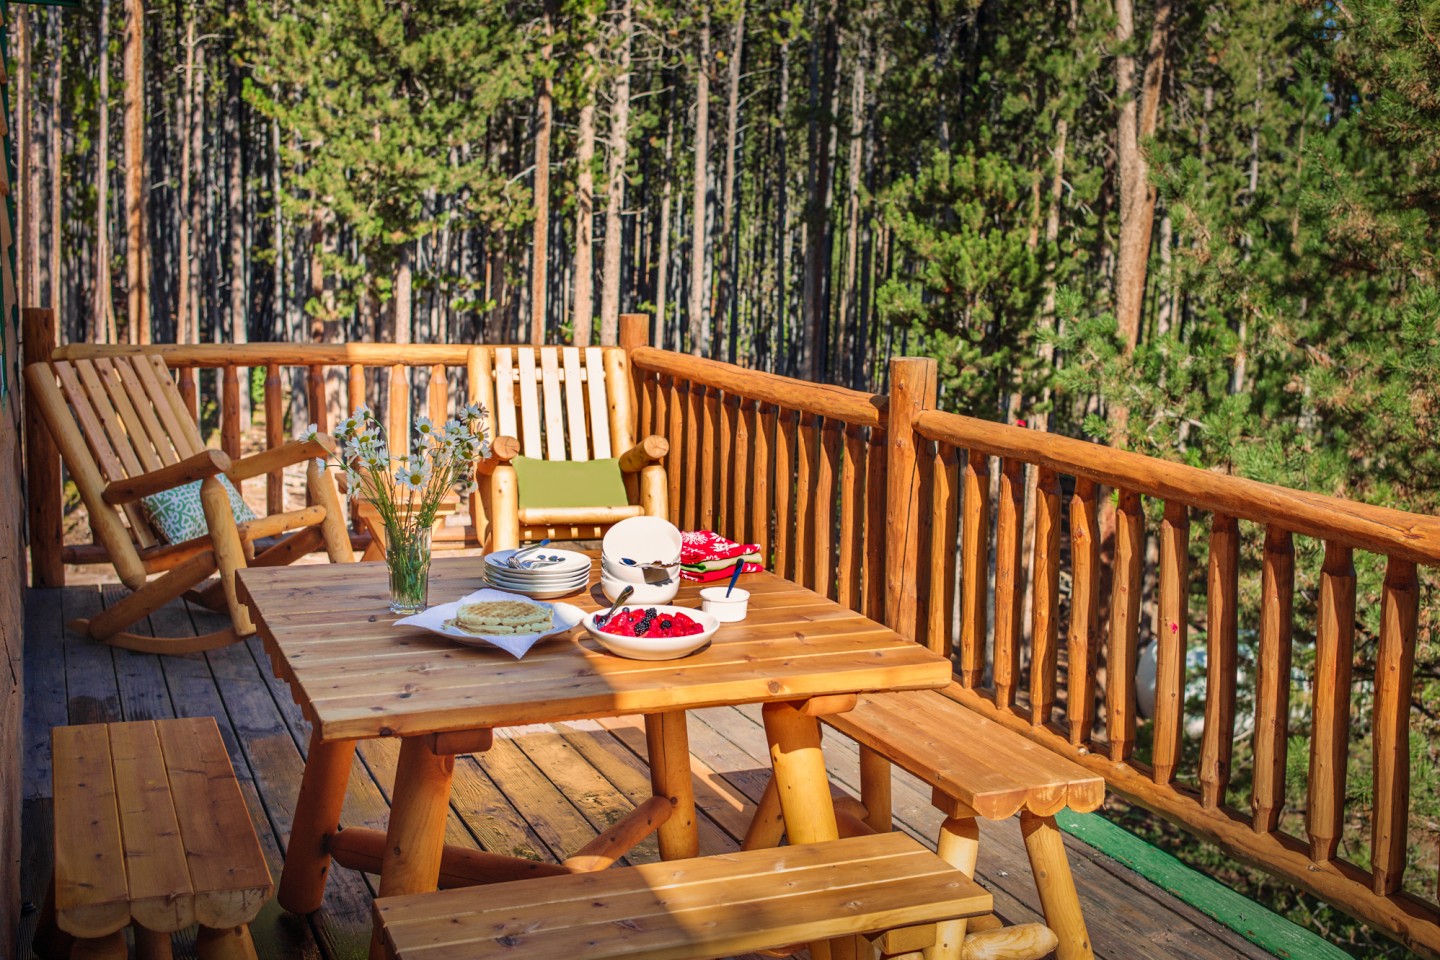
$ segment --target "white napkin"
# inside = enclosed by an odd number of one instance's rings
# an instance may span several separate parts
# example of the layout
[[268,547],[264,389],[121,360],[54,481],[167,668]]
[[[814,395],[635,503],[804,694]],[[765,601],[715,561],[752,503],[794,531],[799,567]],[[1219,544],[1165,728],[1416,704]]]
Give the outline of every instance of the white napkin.
[[[520,659],[541,639],[570,630],[583,620],[585,612],[570,604],[538,601],[524,596],[493,589],[481,589],[456,601],[431,607],[420,613],[395,621],[396,625],[419,627],[467,645],[478,646],[489,645],[497,647]],[[460,606],[467,603],[496,600],[519,600],[552,610],[554,627],[543,633],[504,635],[476,635],[446,625],[446,621],[453,620]]]

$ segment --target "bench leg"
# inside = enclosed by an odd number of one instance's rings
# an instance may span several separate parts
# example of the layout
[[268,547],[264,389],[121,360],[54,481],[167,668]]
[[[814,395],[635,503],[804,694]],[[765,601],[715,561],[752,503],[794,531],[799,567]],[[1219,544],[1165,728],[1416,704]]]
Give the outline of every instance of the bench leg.
[[[424,737],[408,737],[403,740],[397,765],[378,893],[378,898],[437,890],[454,766],[454,755],[434,753]],[[374,960],[383,960],[386,954],[377,926],[372,937],[370,956]]]
[[1047,924],[1059,939],[1058,960],[1093,960],[1093,952],[1061,835],[1053,817],[1036,815],[1023,810],[1020,815],[1022,832]]
[[889,832],[893,829],[892,816],[892,773],[890,760],[882,754],[862,744],[859,748],[861,799],[867,810],[865,822],[877,832]]
[[669,798],[673,806],[671,816],[658,828],[657,837],[661,858],[667,860],[698,857],[698,833],[693,782],[690,761],[686,715],[684,710],[644,716],[653,795]]
[[217,929],[201,926],[198,931],[196,947],[197,954],[200,960],[257,960],[256,950],[247,924],[225,929]]
[[173,954],[171,934],[152,931],[136,923],[132,927],[134,934],[137,960],[171,960]]
[[778,847],[784,836],[784,822],[775,777],[772,775],[767,782],[763,793],[741,845],[741,850],[768,849]]
[[356,747],[356,741],[321,742],[318,735],[312,735],[294,815],[277,897],[281,906],[292,913],[307,914],[319,909],[323,899],[325,883],[331,863],[328,851],[328,838],[338,831],[339,821]]
[[76,940],[70,955],[72,960],[124,960],[127,956],[127,948],[123,929],[103,937]]
[[[969,877],[973,878],[978,858],[979,832],[976,820],[972,817],[949,816],[941,825],[937,843],[937,853],[940,858]],[[964,918],[938,922],[935,945],[924,950],[924,960],[960,960],[968,923]]]

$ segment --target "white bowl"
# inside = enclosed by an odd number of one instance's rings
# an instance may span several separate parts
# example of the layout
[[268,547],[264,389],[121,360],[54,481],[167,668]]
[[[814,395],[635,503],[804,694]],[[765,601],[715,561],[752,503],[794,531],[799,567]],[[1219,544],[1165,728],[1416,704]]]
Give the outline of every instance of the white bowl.
[[708,643],[720,626],[714,617],[694,608],[666,605],[628,603],[619,609],[656,606],[657,613],[685,613],[705,628],[701,633],[674,638],[625,637],[605,633],[595,626],[595,619],[607,611],[599,611],[587,615],[582,622],[586,630],[605,648],[618,656],[640,660],[667,660],[682,657],[698,650]]
[[730,595],[726,597],[727,587],[722,586],[706,587],[700,591],[703,611],[712,615],[720,622],[736,622],[745,620],[748,609],[749,592],[738,587],[730,591]]
[[617,580],[631,583],[656,585],[680,578],[681,566],[678,558],[662,567],[650,565],[627,565],[615,559],[602,555],[602,574]]
[[634,591],[627,600],[627,604],[645,605],[666,604],[677,595],[680,584],[678,577],[662,584],[648,584],[619,580],[602,573],[600,583],[602,591],[609,600],[614,601],[626,587],[633,587]]
[[671,565],[679,563],[682,544],[680,532],[677,527],[662,518],[641,516],[624,519],[610,528],[602,539],[602,557],[617,569],[629,566],[621,562],[627,559],[639,564],[656,563]]

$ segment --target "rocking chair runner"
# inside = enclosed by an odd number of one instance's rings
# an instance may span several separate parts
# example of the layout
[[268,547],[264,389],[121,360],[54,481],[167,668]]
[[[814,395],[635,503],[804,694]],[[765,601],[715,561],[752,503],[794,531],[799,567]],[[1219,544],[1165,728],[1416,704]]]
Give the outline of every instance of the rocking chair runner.
[[[333,477],[314,460],[334,454],[329,437],[297,441],[234,461],[221,451],[206,448],[162,358],[137,354],[107,358],[32,364],[24,370],[29,395],[52,434],[87,509],[93,533],[131,594],[92,619],[73,621],[72,629],[113,645],[150,653],[187,653],[220,647],[255,632],[248,610],[235,596],[234,572],[245,565],[284,565],[323,545],[332,562],[354,561]],[[221,475],[235,483],[308,459],[307,480],[314,506],[237,523]],[[230,613],[232,626],[200,637],[166,638],[124,632],[127,628],[219,572],[219,581],[197,595],[201,601]],[[197,481],[208,534],[176,544],[161,544],[139,503],[142,498]],[[256,542],[287,533],[282,539],[255,555]]]

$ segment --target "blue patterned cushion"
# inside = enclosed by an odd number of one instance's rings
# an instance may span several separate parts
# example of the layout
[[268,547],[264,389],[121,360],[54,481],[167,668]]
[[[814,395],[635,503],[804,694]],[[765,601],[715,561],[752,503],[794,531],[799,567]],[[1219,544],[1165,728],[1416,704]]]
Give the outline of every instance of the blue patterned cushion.
[[[142,507],[153,528],[166,543],[174,544],[208,535],[200,495],[201,481],[195,481],[141,499]],[[244,501],[239,492],[226,476],[220,474],[219,479],[229,498],[236,523],[243,523],[255,520],[257,516]]]

